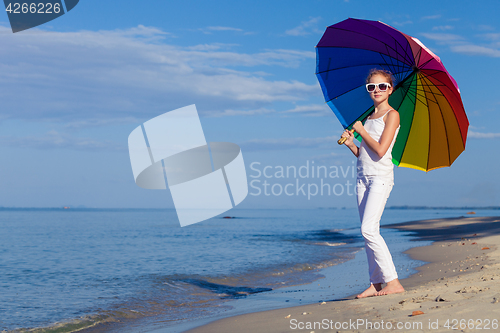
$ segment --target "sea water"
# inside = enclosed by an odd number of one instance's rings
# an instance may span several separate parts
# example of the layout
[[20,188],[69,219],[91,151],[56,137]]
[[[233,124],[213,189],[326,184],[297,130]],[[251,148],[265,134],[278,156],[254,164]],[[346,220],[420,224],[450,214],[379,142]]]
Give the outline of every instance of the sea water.
[[[147,318],[169,325],[227,311],[224,305],[228,301],[283,288],[309,283],[322,277],[321,268],[342,264],[353,258],[364,247],[359,228],[359,218],[356,209],[275,209],[234,209],[223,215],[186,227],[180,228],[175,210],[54,209],[0,209],[0,330],[7,331],[43,327],[49,327],[60,332],[69,332],[100,323],[131,321]],[[407,210],[386,209],[381,224],[427,219],[465,216],[465,210]],[[402,231],[383,232],[391,249],[391,239],[410,237]],[[477,210],[479,217],[500,215],[499,211]],[[407,267],[407,274],[413,273]]]

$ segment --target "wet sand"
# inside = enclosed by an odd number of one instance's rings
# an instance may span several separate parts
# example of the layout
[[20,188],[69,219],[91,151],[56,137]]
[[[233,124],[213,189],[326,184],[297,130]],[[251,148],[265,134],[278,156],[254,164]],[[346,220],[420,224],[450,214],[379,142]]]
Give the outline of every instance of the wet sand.
[[400,281],[406,289],[403,293],[359,299],[355,299],[354,295],[343,299],[333,299],[308,305],[253,313],[221,319],[188,331],[189,333],[232,332],[246,333],[261,332],[271,333],[286,332],[387,332],[391,331],[410,332],[449,332],[454,329],[463,332],[486,330],[490,332],[500,331],[500,252],[497,247],[500,242],[500,217],[465,217],[408,222],[383,226],[386,228],[394,228],[411,232],[420,240],[435,241],[431,246],[415,247],[405,252],[415,259],[424,261],[429,263],[418,268],[418,273]]

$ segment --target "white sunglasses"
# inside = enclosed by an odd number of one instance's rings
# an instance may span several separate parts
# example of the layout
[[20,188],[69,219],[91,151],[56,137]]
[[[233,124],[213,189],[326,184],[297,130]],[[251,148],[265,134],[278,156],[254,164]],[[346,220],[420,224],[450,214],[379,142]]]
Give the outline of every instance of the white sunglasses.
[[389,88],[392,86],[388,83],[382,82],[380,83],[370,83],[366,84],[366,88],[368,92],[374,92],[377,86],[380,91],[384,92]]

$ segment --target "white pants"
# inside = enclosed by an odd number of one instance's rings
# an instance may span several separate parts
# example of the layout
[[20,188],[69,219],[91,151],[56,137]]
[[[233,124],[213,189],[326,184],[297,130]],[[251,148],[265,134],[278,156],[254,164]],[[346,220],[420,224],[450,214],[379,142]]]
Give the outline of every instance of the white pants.
[[392,189],[393,185],[392,181],[385,181],[375,177],[361,176],[357,180],[357,193],[358,209],[361,221],[361,232],[364,238],[366,251],[368,260],[370,280],[371,284],[385,283],[398,278],[396,270],[391,255],[387,246],[379,231],[380,221],[383,212],[388,198]]

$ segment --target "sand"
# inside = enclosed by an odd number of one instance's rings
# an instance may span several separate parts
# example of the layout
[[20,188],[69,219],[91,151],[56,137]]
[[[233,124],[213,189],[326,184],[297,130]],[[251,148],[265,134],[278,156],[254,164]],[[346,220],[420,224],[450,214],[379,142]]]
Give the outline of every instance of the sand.
[[267,333],[290,332],[451,332],[500,332],[500,252],[498,248],[500,241],[500,217],[466,217],[454,219],[441,219],[411,222],[389,225],[385,227],[411,231],[418,239],[435,241],[431,246],[415,247],[407,251],[412,258],[429,263],[418,268],[418,273],[400,281],[406,289],[403,293],[359,299],[351,297],[289,308],[259,312],[221,319],[188,331],[189,333],[232,332],[246,333],[263,332]]

